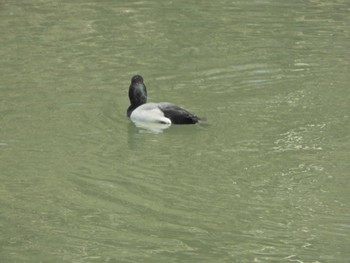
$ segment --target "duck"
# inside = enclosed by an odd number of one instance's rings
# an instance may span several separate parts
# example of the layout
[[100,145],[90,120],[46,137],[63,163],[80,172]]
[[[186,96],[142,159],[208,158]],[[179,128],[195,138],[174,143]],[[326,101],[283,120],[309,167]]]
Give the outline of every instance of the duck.
[[135,123],[139,122],[150,123],[155,123],[168,125],[175,124],[195,124],[203,119],[181,107],[172,103],[165,102],[155,103],[147,103],[147,89],[142,76],[138,75],[134,75],[131,79],[131,83],[129,87],[128,96],[129,94],[130,105],[127,110],[127,116]]

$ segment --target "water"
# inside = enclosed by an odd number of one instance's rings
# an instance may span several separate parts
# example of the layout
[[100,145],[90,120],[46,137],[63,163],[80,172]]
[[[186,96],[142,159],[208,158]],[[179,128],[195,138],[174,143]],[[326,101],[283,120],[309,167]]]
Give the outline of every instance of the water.
[[[350,151],[349,120],[349,48],[350,4],[346,1],[220,1],[213,1],[45,1],[7,1],[0,4],[0,77],[0,181],[0,260],[4,262],[348,262],[350,241],[349,155]],[[148,89],[150,101],[171,101],[209,119],[207,125],[173,126],[164,130],[153,130],[137,127],[125,117],[128,105],[127,90],[133,74],[142,74]]]

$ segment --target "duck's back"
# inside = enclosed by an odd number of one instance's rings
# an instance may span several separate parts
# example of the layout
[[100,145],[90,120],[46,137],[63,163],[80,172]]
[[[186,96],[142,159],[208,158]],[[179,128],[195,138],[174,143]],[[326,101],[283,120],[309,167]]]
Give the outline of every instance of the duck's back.
[[200,118],[197,116],[182,108],[181,107],[171,103],[162,102],[164,103],[158,103],[158,106],[163,113],[165,117],[169,118],[173,124],[194,124],[198,122]]

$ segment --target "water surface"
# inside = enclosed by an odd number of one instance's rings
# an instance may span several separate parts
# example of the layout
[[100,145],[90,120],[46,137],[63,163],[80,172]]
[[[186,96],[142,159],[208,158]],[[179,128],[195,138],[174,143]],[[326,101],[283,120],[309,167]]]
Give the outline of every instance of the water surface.
[[[345,1],[234,1],[74,1],[34,1],[8,1],[0,4],[0,95],[0,257],[3,262],[347,262],[350,256],[349,157],[350,152],[349,97],[349,51],[350,5]],[[137,127],[125,117],[129,104],[127,92],[131,77],[141,73],[148,88],[149,101],[171,101],[209,119],[205,125],[175,126],[159,131]]]

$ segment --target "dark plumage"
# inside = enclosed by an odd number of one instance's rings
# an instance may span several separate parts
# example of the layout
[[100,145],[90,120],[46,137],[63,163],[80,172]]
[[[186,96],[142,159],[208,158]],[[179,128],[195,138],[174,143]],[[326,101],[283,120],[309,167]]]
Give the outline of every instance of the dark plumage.
[[173,124],[193,124],[197,123],[200,119],[200,118],[184,109],[176,105],[169,103],[159,103],[159,107],[164,114],[164,116],[170,119]]

